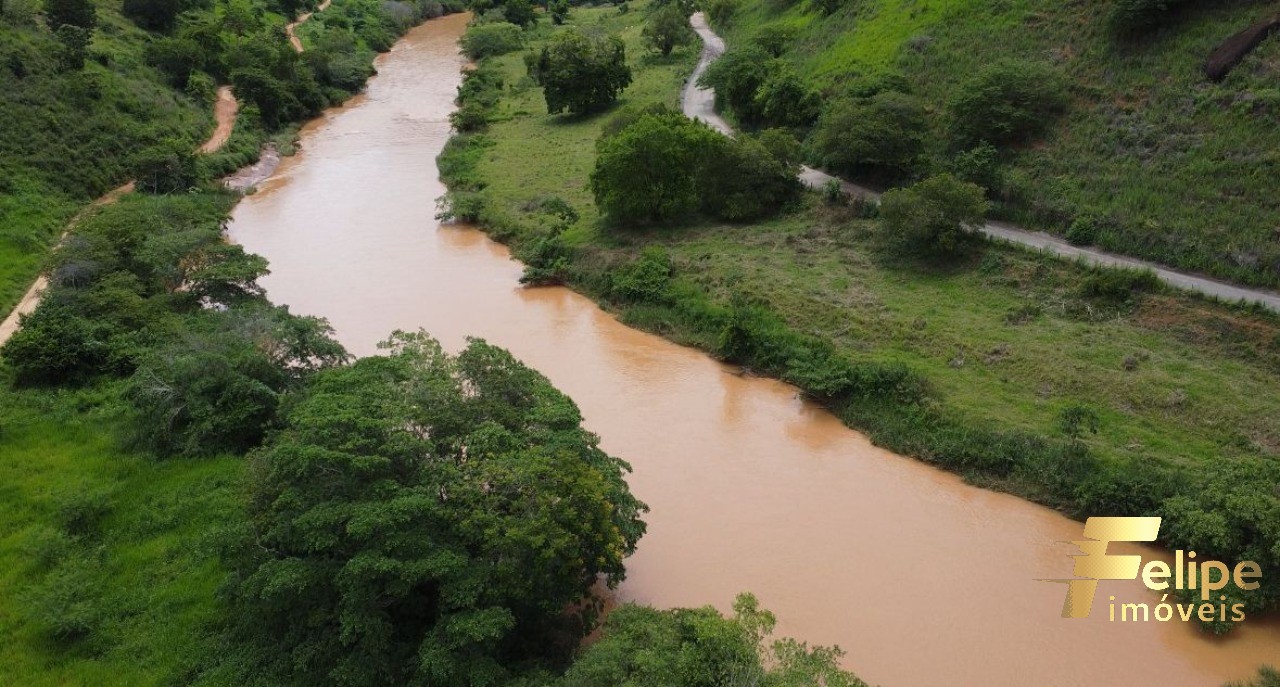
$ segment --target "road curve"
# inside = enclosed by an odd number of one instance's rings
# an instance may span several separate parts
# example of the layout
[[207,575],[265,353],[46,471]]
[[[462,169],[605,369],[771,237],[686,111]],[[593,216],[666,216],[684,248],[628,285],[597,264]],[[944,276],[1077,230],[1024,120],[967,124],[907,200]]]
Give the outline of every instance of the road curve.
[[[1150,270],[1162,281],[1175,287],[1232,302],[1256,303],[1274,312],[1280,312],[1280,293],[1269,290],[1239,286],[1208,277],[1176,270],[1143,260],[1110,253],[1092,248],[1073,246],[1062,238],[1043,232],[1033,231],[1002,222],[990,221],[978,229],[986,236],[1089,265]],[[703,12],[693,13],[690,23],[703,42],[701,57],[682,93],[682,108],[685,116],[703,121],[725,134],[732,135],[734,130],[714,109],[714,90],[697,87],[697,82],[709,65],[725,51],[724,41],[709,26]],[[801,169],[800,178],[807,187],[820,188],[835,180],[846,193],[878,200],[879,194],[872,190],[806,166]]]
[[285,29],[288,38],[295,51],[299,53],[305,52],[300,39],[296,36],[295,31],[297,27],[305,23],[312,17],[314,13],[323,11],[330,6],[332,0],[325,0],[312,12],[308,12],[298,17],[294,22],[287,24]]

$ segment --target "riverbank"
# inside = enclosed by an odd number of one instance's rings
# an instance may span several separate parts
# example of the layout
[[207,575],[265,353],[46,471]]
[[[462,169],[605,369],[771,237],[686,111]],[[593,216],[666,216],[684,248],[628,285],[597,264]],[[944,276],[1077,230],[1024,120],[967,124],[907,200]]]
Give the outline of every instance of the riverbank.
[[[1280,454],[1280,432],[1271,421],[1280,411],[1280,352],[1275,349],[1280,320],[1263,312],[1223,306],[1158,288],[1099,298],[1095,288],[1109,277],[1073,264],[999,245],[988,246],[959,267],[944,269],[903,261],[883,249],[877,221],[863,218],[861,206],[828,206],[812,195],[789,215],[745,227],[692,219],[682,226],[623,232],[603,226],[586,185],[594,160],[594,142],[610,116],[571,120],[545,115],[540,91],[524,81],[524,61],[516,54],[488,60],[508,84],[485,132],[456,138],[441,160],[455,206],[528,261],[546,234],[545,200],[555,197],[571,205],[577,216],[561,236],[569,262],[560,277],[638,327],[720,355],[725,323],[747,316],[757,352],[729,360],[807,385],[794,356],[852,360],[868,373],[911,382],[905,395],[825,398],[833,411],[879,444],[953,470],[978,484],[1018,494],[1077,516],[1163,511],[1174,517],[1168,498],[1192,495],[1177,516],[1186,523],[1215,510],[1207,484],[1223,471],[1244,470],[1267,509],[1277,508],[1265,480]],[[636,83],[622,95],[620,108],[662,103],[674,108],[699,49],[679,50],[670,61],[647,56],[638,37],[641,18],[601,11],[575,13],[578,22],[601,23],[624,36]],[[671,277],[654,300],[624,298],[611,285],[657,247],[670,259]],[[1080,407],[1097,417],[1096,433],[1073,431],[1064,420]],[[1252,513],[1232,513],[1228,529],[1251,530]],[[735,313],[734,301],[754,304]]]

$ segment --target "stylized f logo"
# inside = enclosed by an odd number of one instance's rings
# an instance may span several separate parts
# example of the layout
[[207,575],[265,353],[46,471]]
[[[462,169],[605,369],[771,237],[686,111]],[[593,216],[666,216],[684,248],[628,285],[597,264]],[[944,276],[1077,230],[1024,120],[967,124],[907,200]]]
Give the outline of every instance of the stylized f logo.
[[1091,517],[1085,522],[1084,535],[1087,539],[1073,542],[1083,553],[1071,556],[1076,559],[1073,572],[1077,579],[1046,580],[1069,585],[1062,613],[1063,618],[1084,618],[1089,616],[1099,580],[1124,580],[1136,578],[1141,565],[1141,557],[1136,555],[1107,555],[1107,547],[1112,542],[1150,542],[1157,538],[1161,521],[1161,517]]

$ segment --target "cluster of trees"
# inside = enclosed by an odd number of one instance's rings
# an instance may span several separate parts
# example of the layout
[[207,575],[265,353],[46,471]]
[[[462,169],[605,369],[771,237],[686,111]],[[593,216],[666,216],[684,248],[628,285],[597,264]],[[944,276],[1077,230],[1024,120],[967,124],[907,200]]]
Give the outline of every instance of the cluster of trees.
[[624,577],[623,563],[644,531],[643,506],[630,493],[623,477],[630,467],[600,450],[572,401],[503,350],[474,339],[458,356],[448,355],[427,335],[397,333],[385,344],[386,354],[318,373],[282,417],[283,428],[267,446],[252,455],[250,526],[230,559],[235,571],[231,587],[239,634],[281,684],[500,684],[561,654],[554,647],[573,646],[599,611],[591,591],[598,578],[611,587]]
[[61,44],[59,59],[62,68],[67,71],[75,71],[83,68],[89,51],[89,47],[97,22],[97,12],[92,0],[44,0],[44,11],[47,25]]
[[681,114],[660,108],[645,112],[622,113],[597,143],[597,159],[589,184],[601,211],[619,225],[674,221],[700,211],[717,218],[736,221],[762,217],[775,212],[797,197],[801,187],[797,179],[799,151],[797,142],[784,131],[772,130],[731,139]]
[[146,60],[162,72],[174,87],[208,96],[213,83],[231,81],[239,98],[255,107],[264,125],[269,129],[314,116],[325,107],[342,101],[360,89],[372,72],[373,53],[388,49],[397,37],[417,22],[462,8],[455,0],[446,5],[434,0],[379,2],[372,0],[347,0],[336,4],[314,19],[323,27],[307,51],[299,55],[282,34],[280,25],[269,22],[265,10],[272,9],[291,15],[304,7],[290,1],[279,7],[252,4],[246,0],[233,0],[217,7],[187,7],[165,0],[131,0],[132,16],[143,27],[164,33],[153,40],[146,50]]
[[699,82],[702,86],[715,88],[718,107],[727,108],[745,129],[780,127],[802,132],[812,125],[819,113],[820,99],[788,64],[759,45],[752,43],[741,47],[731,48],[710,66]]
[[55,257],[49,287],[38,310],[23,319],[22,328],[0,351],[17,384],[41,386],[84,384],[100,380],[125,379],[138,441],[163,455],[195,455],[245,449],[258,443],[271,423],[283,395],[298,388],[311,371],[343,361],[347,354],[329,338],[327,325],[316,319],[295,317],[266,303],[257,281],[266,271],[265,261],[222,239],[221,228],[234,197],[223,193],[202,192],[160,197],[137,194],[127,197],[80,225]]

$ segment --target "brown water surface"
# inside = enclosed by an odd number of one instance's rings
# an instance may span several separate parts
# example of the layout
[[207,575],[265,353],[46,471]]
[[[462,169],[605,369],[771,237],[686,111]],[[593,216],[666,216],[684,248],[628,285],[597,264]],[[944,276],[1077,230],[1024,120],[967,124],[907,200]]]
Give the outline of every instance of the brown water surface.
[[425,328],[455,351],[471,334],[507,348],[574,398],[607,450],[633,463],[633,490],[650,505],[649,532],[628,565],[629,577],[617,596],[663,607],[712,604],[726,609],[738,591],[751,590],[781,618],[779,631],[814,643],[839,644],[849,652],[845,664],[871,682],[887,685],[1211,685],[1246,676],[1264,661],[1280,662],[1280,626],[1248,622],[1226,642],[1211,641],[1180,624],[1107,623],[1106,596],[1157,603],[1138,583],[1103,583],[1090,620],[1060,619],[1065,587],[1036,580],[1068,576],[1072,546],[1059,542],[1080,537],[1081,524],[1019,499],[967,486],[949,474],[877,448],[780,382],[741,376],[700,353],[625,327],[586,299],[564,288],[521,289],[516,282],[521,270],[504,249],[473,229],[437,226],[434,200],[443,193],[434,160],[449,136],[448,116],[463,62],[454,45],[468,18],[454,15],[419,27],[383,58],[366,94],[305,127],[302,150],[237,207],[231,237],[270,260],[269,296],[301,313],[327,316],[352,352],[368,356],[391,330]]

